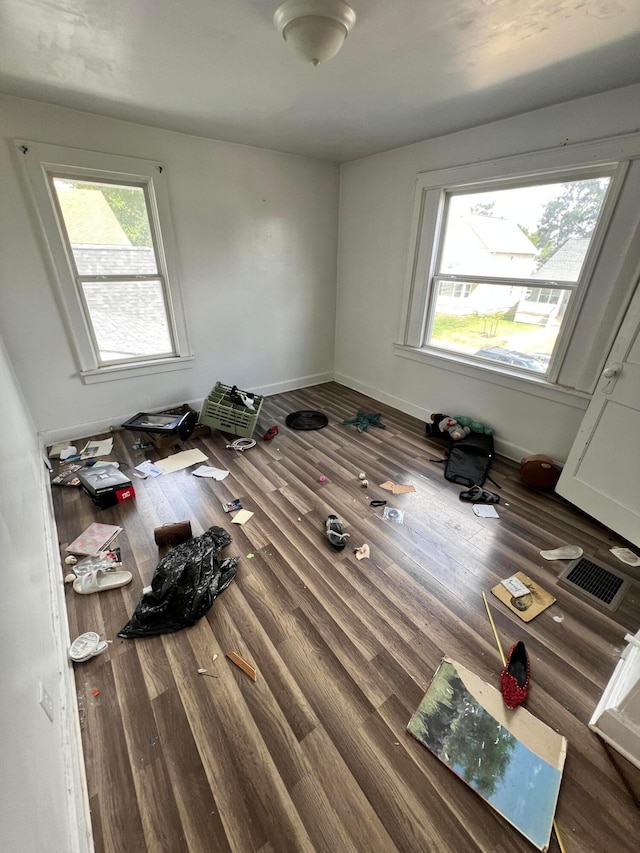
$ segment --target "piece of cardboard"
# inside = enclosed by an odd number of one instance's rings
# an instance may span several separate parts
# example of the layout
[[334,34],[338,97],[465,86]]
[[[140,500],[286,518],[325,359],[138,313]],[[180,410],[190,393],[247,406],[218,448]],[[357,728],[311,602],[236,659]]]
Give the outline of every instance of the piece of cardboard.
[[174,454],[153,464],[165,474],[172,473],[189,467],[199,462],[206,462],[207,458],[204,453],[197,449],[193,449]]
[[251,517],[255,514],[245,509],[240,509],[232,519],[232,523],[242,525],[248,521]]
[[402,494],[412,493],[416,491],[415,487],[412,485],[406,485],[396,484],[390,481],[386,481],[384,484],[380,484],[380,488],[390,491],[395,495]]
[[409,732],[541,851],[548,850],[552,827],[567,749],[567,740],[523,708],[508,710],[499,691],[459,663],[443,658],[420,705],[407,726]]
[[552,605],[556,600],[552,595],[543,589],[522,572],[518,572],[513,576],[526,585],[531,594],[515,599],[500,582],[490,590],[493,594],[523,621],[528,622]]

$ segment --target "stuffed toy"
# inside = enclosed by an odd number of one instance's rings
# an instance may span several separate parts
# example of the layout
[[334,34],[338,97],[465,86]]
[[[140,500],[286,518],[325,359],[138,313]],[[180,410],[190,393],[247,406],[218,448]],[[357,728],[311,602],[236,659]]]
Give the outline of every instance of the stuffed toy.
[[431,415],[431,424],[427,424],[427,434],[432,435],[436,435],[439,433],[447,433],[454,440],[460,440],[470,433],[471,429],[467,426],[460,424],[455,418],[442,414],[439,413]]
[[493,429],[471,419],[471,418],[464,416],[457,416],[454,420],[463,426],[468,427],[470,432],[488,435],[493,435]]

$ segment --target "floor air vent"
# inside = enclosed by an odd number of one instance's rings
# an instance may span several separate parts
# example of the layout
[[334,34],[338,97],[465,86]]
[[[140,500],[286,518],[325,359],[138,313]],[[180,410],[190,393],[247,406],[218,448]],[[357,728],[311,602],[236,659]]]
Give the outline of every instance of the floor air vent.
[[572,562],[560,575],[558,579],[559,584],[585,597],[592,603],[601,608],[611,611],[617,610],[630,584],[630,580],[625,576],[611,569],[586,558],[582,557]]

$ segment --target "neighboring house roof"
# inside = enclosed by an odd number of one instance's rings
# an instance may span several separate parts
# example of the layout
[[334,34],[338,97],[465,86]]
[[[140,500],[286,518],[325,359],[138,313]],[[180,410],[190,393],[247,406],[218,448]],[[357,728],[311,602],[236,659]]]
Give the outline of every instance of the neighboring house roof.
[[567,240],[541,267],[532,274],[530,278],[552,280],[577,281],[590,243],[591,237],[572,237]]
[[112,245],[97,245],[83,244],[81,245],[72,245],[73,254],[79,271],[84,275],[136,275],[153,274],[157,272],[157,268],[153,248],[143,247]]
[[130,245],[130,241],[104,196],[100,190],[88,189],[80,189],[74,186],[65,186],[62,180],[55,185],[70,243],[74,244]]
[[485,246],[489,252],[493,253],[536,256],[539,251],[515,222],[509,220],[475,214],[467,214],[463,218]]

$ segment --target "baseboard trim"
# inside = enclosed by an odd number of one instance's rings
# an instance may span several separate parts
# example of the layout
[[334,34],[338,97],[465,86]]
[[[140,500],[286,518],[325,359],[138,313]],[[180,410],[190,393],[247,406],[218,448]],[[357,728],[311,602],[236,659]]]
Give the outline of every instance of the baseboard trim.
[[[425,423],[430,419],[431,413],[438,410],[438,403],[425,407],[418,406],[402,398],[387,393],[377,388],[365,384],[354,378],[343,373],[336,373],[333,380],[347,387],[364,394],[376,400],[417,418]],[[522,458],[536,452],[519,446],[511,442],[505,441],[495,436],[495,447],[496,453],[512,461],[520,462]]]
[[[67,653],[70,643],[69,627],[61,571],[57,532],[50,485],[43,464],[41,478],[41,491],[47,555],[50,601],[52,617],[55,626],[56,648],[60,685],[61,705],[58,710],[61,740],[63,749],[67,796],[67,815],[69,831],[69,853],[93,853],[94,847],[88,791],[74,671]],[[47,452],[41,442],[40,448],[42,455]]]
[[264,396],[269,396],[290,391],[297,390],[332,381],[334,380],[334,373],[331,371],[325,373],[309,375],[304,377],[300,377],[285,381],[261,386],[255,389],[250,389]]
[[[54,443],[72,438],[74,440],[89,438],[101,433],[119,430],[121,424],[130,418],[136,413],[130,410],[124,413],[117,414],[108,419],[103,418],[80,424],[72,424],[67,427],[41,431],[38,435],[45,445],[49,446]],[[245,388],[262,396],[270,396],[333,381],[334,375],[332,371],[293,378],[281,382]],[[159,412],[185,404],[200,412],[204,398],[191,400],[183,400],[161,406],[150,407],[144,411]]]

